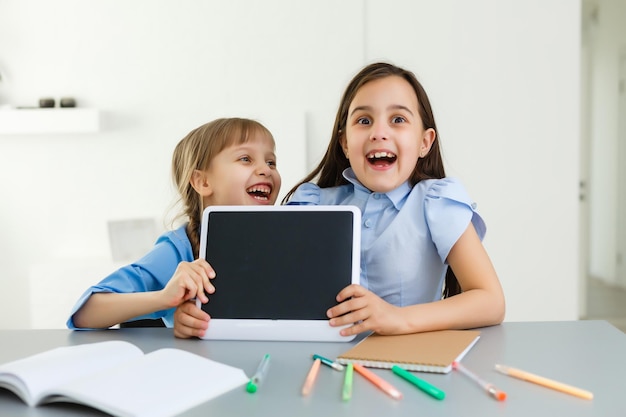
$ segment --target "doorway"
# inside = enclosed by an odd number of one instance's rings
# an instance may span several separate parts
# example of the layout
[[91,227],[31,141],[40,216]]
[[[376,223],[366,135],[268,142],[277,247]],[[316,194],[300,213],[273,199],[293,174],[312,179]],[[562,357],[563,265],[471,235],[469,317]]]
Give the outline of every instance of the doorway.
[[[584,319],[595,319],[606,320],[626,333],[626,31],[618,18],[626,8],[626,0],[619,2],[606,2],[602,0],[582,0],[581,86],[580,233],[580,317]],[[599,150],[611,149],[606,155],[601,156]],[[590,219],[595,209],[594,222]],[[594,150],[599,153],[593,157]]]
[[616,284],[621,287],[626,289],[626,47],[622,47],[620,53],[619,61],[618,104],[618,177],[618,183],[617,200],[618,204],[617,219],[617,232],[616,241],[617,245],[616,264]]

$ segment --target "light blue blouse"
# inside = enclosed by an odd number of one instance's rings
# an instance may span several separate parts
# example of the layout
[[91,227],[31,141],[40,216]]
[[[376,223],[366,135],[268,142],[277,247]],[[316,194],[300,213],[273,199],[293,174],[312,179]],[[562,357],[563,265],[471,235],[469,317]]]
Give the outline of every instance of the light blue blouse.
[[350,167],[342,174],[351,184],[328,188],[321,188],[312,183],[302,184],[293,195],[288,204],[308,205],[353,205],[358,207],[362,214],[360,283],[392,305],[404,306],[440,300],[447,266],[446,260],[450,251],[471,221],[482,241],[486,231],[485,223],[475,210],[476,205],[470,199],[463,185],[455,178],[424,180],[412,187],[407,182],[387,193],[371,192],[357,180]]
[[[96,285],[87,289],[79,299],[71,311],[70,316],[66,324],[69,329],[77,329],[73,321],[73,316],[92,294],[102,292],[129,293],[151,291],[157,291],[163,289],[172,277],[179,263],[183,261],[190,262],[194,260],[191,244],[185,230],[186,224],[177,229],[167,232],[160,236],[151,251],[135,263],[122,267],[105,278]],[[162,318],[167,327],[173,327],[174,321],[174,308],[155,312],[150,314],[134,318],[134,320],[143,319],[153,319]]]

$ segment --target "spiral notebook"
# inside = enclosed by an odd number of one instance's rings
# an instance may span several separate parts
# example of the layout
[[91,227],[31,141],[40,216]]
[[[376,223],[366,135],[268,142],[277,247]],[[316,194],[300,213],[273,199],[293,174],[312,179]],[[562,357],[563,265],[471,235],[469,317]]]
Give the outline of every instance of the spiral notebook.
[[474,345],[480,337],[480,331],[474,330],[444,330],[402,335],[392,335],[388,336],[376,334],[372,334],[344,353],[337,357],[337,362],[344,364],[351,362],[360,364],[367,367],[382,368],[392,368],[395,364],[407,370],[414,371],[441,373],[447,373],[451,371],[453,361],[459,361]]

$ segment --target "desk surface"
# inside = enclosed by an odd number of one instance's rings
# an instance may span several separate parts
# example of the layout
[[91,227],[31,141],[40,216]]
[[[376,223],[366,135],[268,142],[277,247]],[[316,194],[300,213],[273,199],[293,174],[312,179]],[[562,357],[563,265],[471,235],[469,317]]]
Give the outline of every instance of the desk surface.
[[[300,395],[301,386],[312,363],[310,356],[313,352],[333,359],[355,343],[256,342],[182,340],[174,338],[171,329],[155,328],[96,331],[44,330],[0,330],[0,364],[56,347],[117,339],[130,341],[146,352],[165,347],[180,348],[243,369],[248,376],[253,374],[261,357],[266,353],[272,354],[272,362],[266,379],[256,394],[247,394],[243,386],[186,412],[182,416],[371,416],[375,415],[394,416],[570,416],[626,416],[623,378],[626,374],[626,335],[605,321],[573,321],[569,322],[531,322],[509,323],[481,329],[481,338],[463,360],[467,367],[508,394],[506,401],[498,402],[490,397],[475,383],[467,377],[454,371],[446,375],[422,373],[418,375],[446,392],[444,401],[435,400],[386,370],[374,370],[404,393],[404,398],[399,401],[391,399],[359,375],[355,375],[352,401],[345,403],[340,400],[344,374],[322,366],[311,396],[305,398]],[[9,391],[0,389],[0,416],[101,416],[106,415],[89,408],[70,404],[51,404],[30,408]],[[591,402],[500,374],[493,370],[496,363],[515,367],[592,391],[595,396]],[[171,377],[181,379],[188,370]]]

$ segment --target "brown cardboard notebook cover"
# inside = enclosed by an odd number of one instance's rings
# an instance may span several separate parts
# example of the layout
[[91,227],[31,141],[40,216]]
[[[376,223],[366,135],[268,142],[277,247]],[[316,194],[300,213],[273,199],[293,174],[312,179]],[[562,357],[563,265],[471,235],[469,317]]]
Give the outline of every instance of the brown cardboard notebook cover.
[[337,357],[338,362],[344,364],[351,362],[358,363],[364,366],[380,368],[391,368],[394,364],[408,370],[425,372],[448,373],[452,368],[452,362],[461,359],[472,347],[480,337],[480,331],[474,330],[445,330],[411,334],[386,336],[376,334],[372,334],[344,353]]

